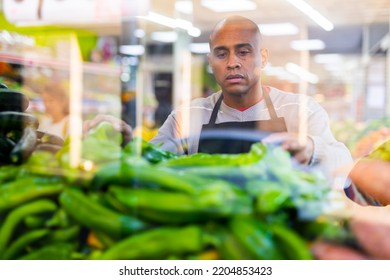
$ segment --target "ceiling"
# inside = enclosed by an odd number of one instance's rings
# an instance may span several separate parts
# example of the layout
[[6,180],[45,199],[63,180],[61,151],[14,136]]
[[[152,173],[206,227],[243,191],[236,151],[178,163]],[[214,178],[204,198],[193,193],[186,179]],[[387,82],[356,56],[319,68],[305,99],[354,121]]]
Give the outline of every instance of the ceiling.
[[[286,22],[290,22],[300,27],[300,33],[296,35],[264,37],[264,45],[270,49],[271,61],[274,65],[282,65],[288,61],[299,63],[301,53],[291,49],[290,44],[291,40],[305,38],[320,39],[325,42],[326,48],[320,53],[339,53],[349,56],[361,55],[363,44],[363,34],[368,30],[370,35],[368,44],[368,48],[372,53],[376,53],[380,42],[389,31],[390,19],[390,0],[306,0],[311,6],[315,8],[331,21],[335,26],[334,30],[327,32],[321,28],[308,17],[294,7],[286,0],[251,0],[257,4],[257,10],[231,13],[216,13],[201,5],[201,0],[193,0],[193,11],[192,15],[175,12],[175,0],[149,0],[149,10],[173,18],[181,17],[190,21],[203,32],[199,38],[193,38],[193,42],[207,42],[209,33],[217,22],[231,14],[239,14],[247,17],[259,24]],[[110,35],[123,36],[124,29],[119,18],[115,17],[110,20],[102,22],[98,20],[87,24],[74,21],[68,24],[91,30],[101,35]],[[156,31],[171,30],[156,23],[142,22],[142,26],[147,34]],[[148,0],[121,0],[131,4],[126,7],[132,7]],[[5,0],[0,0],[0,8]],[[222,5],[225,0],[221,0]]]

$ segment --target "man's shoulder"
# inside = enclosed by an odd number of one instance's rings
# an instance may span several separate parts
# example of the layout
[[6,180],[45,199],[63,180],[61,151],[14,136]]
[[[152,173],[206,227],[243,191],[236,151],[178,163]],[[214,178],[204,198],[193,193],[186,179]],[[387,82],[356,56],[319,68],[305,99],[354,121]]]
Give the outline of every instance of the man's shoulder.
[[204,108],[206,109],[213,108],[221,94],[221,93],[219,90],[218,92],[214,92],[214,93],[207,97],[200,97],[192,99],[189,105],[191,109],[192,108]]
[[219,91],[214,93],[207,97],[201,97],[192,99],[189,103],[180,105],[175,111],[174,109],[174,114],[178,113],[184,110],[185,111],[190,110],[191,112],[207,110],[212,110],[220,96],[221,92]]

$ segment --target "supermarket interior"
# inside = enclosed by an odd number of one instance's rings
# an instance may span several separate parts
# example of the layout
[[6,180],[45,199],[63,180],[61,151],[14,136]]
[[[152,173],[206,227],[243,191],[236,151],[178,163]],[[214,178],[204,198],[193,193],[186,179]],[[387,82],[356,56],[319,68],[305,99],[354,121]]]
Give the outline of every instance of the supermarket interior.
[[[336,142],[344,144],[354,162],[374,154],[381,159],[390,160],[390,145],[383,146],[390,138],[390,5],[388,0],[148,0],[0,0],[0,92],[12,93],[12,100],[5,94],[0,94],[0,110],[9,112],[17,95],[25,119],[23,125],[15,118],[21,115],[1,112],[0,183],[10,187],[0,189],[0,220],[7,220],[19,205],[34,207],[33,203],[41,203],[44,210],[35,210],[11,230],[0,227],[0,259],[34,258],[75,259],[191,259],[310,258],[308,251],[292,252],[257,251],[254,244],[247,244],[243,232],[250,234],[259,216],[271,221],[292,221],[289,210],[278,216],[276,208],[300,205],[299,211],[305,221],[318,214],[317,200],[322,198],[324,184],[315,172],[303,175],[288,168],[284,154],[268,155],[269,164],[257,175],[252,168],[259,158],[267,158],[264,147],[253,146],[249,153],[198,157],[189,155],[181,157],[150,142],[173,111],[199,98],[208,99],[222,88],[214,75],[218,67],[211,68],[216,50],[210,50],[209,41],[217,24],[228,17],[238,15],[250,20],[261,30],[261,48],[268,48],[268,62],[260,69],[261,84],[267,87],[309,98],[325,110],[321,120],[327,122]],[[124,146],[123,135],[103,125],[85,137],[85,123],[101,115],[124,121],[131,128],[134,139],[142,139],[142,145],[133,141]],[[190,241],[176,246],[142,250],[122,250],[125,238],[144,231],[154,234],[143,237],[161,239],[163,243],[170,244],[182,238]],[[224,232],[222,228],[209,226],[210,220],[206,216],[215,221],[223,220],[231,232],[223,233],[222,244],[209,240],[203,244],[189,244],[200,235],[198,226],[207,224],[207,232]],[[27,180],[39,175],[41,188],[32,194],[10,200],[13,184],[17,181],[27,189]],[[294,121],[298,136],[310,133],[305,125],[314,121],[300,111],[295,115],[284,115],[285,121]],[[41,241],[47,238],[63,246],[51,257],[40,249],[46,248]],[[34,147],[24,153],[15,151],[19,139],[29,137],[34,140]],[[352,165],[344,166],[344,173],[330,184],[341,189],[352,183],[345,178]],[[127,153],[132,160],[136,151],[149,163],[125,160],[118,172],[118,161]],[[319,233],[300,228],[296,231],[308,241]],[[71,189],[63,190],[65,184],[82,185],[84,194]],[[228,186],[241,183],[248,187],[244,194]],[[378,197],[370,198],[358,193],[367,204],[382,202]],[[263,194],[261,184],[256,184],[262,175],[269,184]],[[328,155],[337,161],[341,150],[329,150]],[[92,218],[92,212],[113,222],[102,222]],[[235,75],[228,86],[241,83],[242,77]],[[207,184],[208,190],[195,190],[194,184]],[[133,239],[126,244],[135,248],[142,239]],[[272,228],[277,239],[282,230],[276,226]],[[30,234],[29,244],[23,242],[23,233]],[[301,203],[309,197],[313,200],[303,208]],[[305,99],[291,99],[306,107]],[[274,104],[279,115],[284,105]],[[336,238],[348,239],[343,230]],[[240,244],[253,249],[238,250]],[[137,188],[120,188],[131,183]],[[44,173],[52,179],[42,182]],[[291,186],[282,191],[276,185]],[[244,215],[246,219],[237,219],[236,214]],[[72,241],[81,237],[81,245]],[[35,153],[34,149],[51,153]],[[312,131],[326,130],[319,126]],[[166,125],[164,133],[173,128]],[[226,175],[213,178],[219,172]],[[317,192],[307,191],[314,186]],[[36,200],[51,197],[50,201]],[[115,146],[108,138],[115,138]],[[305,163],[315,161],[312,156]],[[290,224],[292,229],[300,222]],[[189,119],[197,114],[187,114]],[[18,130],[10,125],[23,127]],[[179,227],[162,228],[166,225]],[[166,233],[176,230],[175,235]]]
[[[135,127],[135,107],[136,91],[142,96],[143,122],[150,129],[158,128],[173,108],[182,102],[183,96],[188,95],[193,98],[208,94],[218,89],[207,63],[208,39],[211,30],[218,21],[231,14],[239,14],[250,18],[260,25],[265,45],[270,51],[268,64],[263,72],[263,83],[289,91],[303,93],[314,97],[328,112],[336,138],[352,147],[356,145],[359,132],[372,122],[383,120],[379,126],[386,127],[386,117],[390,109],[389,92],[389,8],[386,0],[326,2],[311,1],[312,6],[317,8],[325,18],[323,26],[286,1],[247,1],[238,7],[231,1],[219,7],[212,1],[171,0],[167,1],[79,1],[17,1],[3,0],[1,4],[1,49],[0,56],[2,81],[13,88],[19,88],[32,99],[30,110],[40,114],[44,109],[40,93],[47,81],[56,79],[68,87],[72,70],[70,62],[79,59],[70,46],[74,42],[81,52],[82,74],[82,110],[85,117],[98,113],[122,114],[125,120]],[[388,136],[386,128],[372,136],[373,141]],[[180,75],[191,75],[185,81]],[[183,87],[189,92],[183,93]]]

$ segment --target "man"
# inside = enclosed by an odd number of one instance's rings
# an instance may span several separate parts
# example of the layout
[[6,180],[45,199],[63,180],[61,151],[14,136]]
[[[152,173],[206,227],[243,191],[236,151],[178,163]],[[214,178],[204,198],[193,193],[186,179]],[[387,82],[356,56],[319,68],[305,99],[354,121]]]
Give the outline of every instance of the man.
[[[312,165],[319,163],[326,176],[330,176],[333,170],[352,163],[352,158],[347,148],[341,143],[336,141],[330,130],[328,122],[328,116],[324,109],[311,98],[305,98],[307,113],[308,136],[304,144],[298,141],[300,100],[305,97],[297,94],[283,92],[274,88],[262,86],[261,81],[261,73],[268,61],[268,50],[261,47],[262,41],[261,34],[257,24],[246,18],[239,16],[231,16],[217,24],[210,36],[208,61],[221,90],[206,98],[194,99],[189,106],[183,106],[172,112],[159,130],[158,135],[150,141],[156,144],[161,144],[162,148],[179,154],[203,152],[213,153],[218,146],[203,141],[203,136],[208,131],[221,129],[226,130],[236,129],[255,130],[270,133],[269,137],[262,140],[266,142],[278,142],[296,158],[299,163]],[[251,143],[247,145],[231,145],[238,148],[230,152],[235,153],[248,151]],[[131,129],[118,123],[126,131],[131,135]]]
[[[209,128],[259,128],[263,131],[278,132],[264,140],[268,142],[275,140],[282,142],[282,146],[291,152],[298,161],[303,164],[321,162],[327,174],[338,167],[352,163],[352,159],[348,150],[343,144],[335,140],[329,128],[328,117],[324,109],[311,98],[307,98],[308,137],[305,145],[301,145],[297,139],[299,128],[299,109],[301,96],[261,85],[261,73],[268,61],[268,50],[261,47],[262,39],[257,24],[246,18],[238,16],[232,16],[218,23],[210,36],[210,53],[207,58],[215,77],[222,90],[206,98],[196,99],[190,104],[190,108],[181,108],[173,112],[160,129],[158,135],[150,141],[157,144],[162,143],[162,147],[180,154],[184,153],[183,147],[187,147],[189,155],[204,150],[199,142],[199,136]],[[182,126],[185,115],[190,116],[189,131],[193,137],[188,139],[183,132]],[[181,144],[177,146],[177,139],[185,139]]]

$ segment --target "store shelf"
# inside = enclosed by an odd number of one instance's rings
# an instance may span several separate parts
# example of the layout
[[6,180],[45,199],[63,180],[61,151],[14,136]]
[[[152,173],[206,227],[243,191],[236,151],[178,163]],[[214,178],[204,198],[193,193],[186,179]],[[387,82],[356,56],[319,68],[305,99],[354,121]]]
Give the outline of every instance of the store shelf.
[[[24,55],[20,55],[9,53],[0,53],[0,61],[3,62],[23,65],[27,66],[44,67],[49,67],[55,69],[59,69],[64,70],[69,69],[69,60],[63,59],[53,59],[45,57],[39,57],[33,53],[27,53]],[[88,62],[83,62],[83,73],[101,74],[118,77],[120,74],[120,66],[113,64],[103,64]]]

